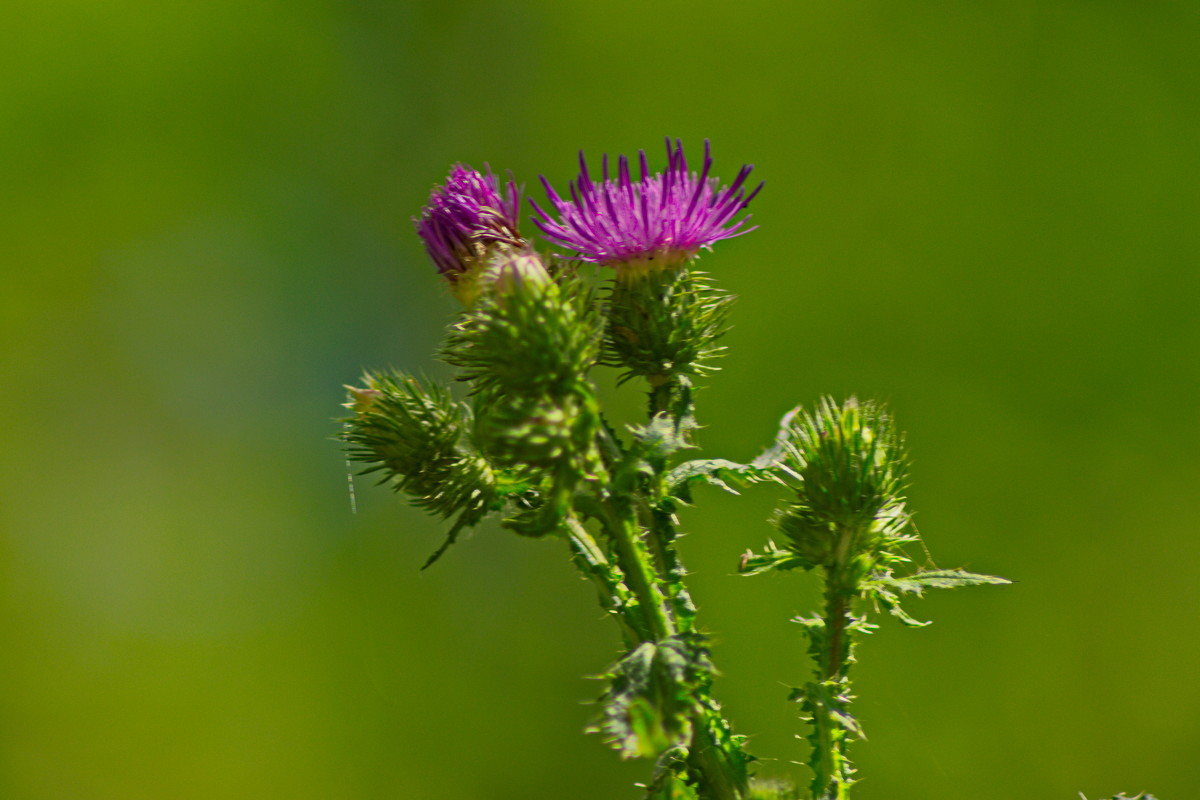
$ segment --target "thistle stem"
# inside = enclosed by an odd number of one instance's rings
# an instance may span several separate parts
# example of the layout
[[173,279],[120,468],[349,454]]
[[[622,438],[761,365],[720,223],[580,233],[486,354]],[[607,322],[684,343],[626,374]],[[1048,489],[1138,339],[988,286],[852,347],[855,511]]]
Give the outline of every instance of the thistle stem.
[[697,727],[693,735],[691,750],[691,761],[703,776],[703,780],[699,793],[702,800],[740,800],[746,795],[747,783],[744,777],[739,778],[727,755],[719,746],[700,740],[705,732],[701,728],[701,721],[697,721]]
[[677,535],[671,515],[663,511],[651,508],[646,504],[645,510],[649,519],[650,544],[662,579],[662,590],[670,604],[672,613],[681,631],[688,632],[693,631],[696,608],[684,582],[686,572],[674,543]]
[[814,773],[812,792],[813,800],[848,800],[853,771],[846,753],[849,739],[848,721],[849,682],[848,675],[850,646],[848,625],[849,619],[849,601],[842,589],[832,579],[826,591],[824,626],[826,651],[824,662],[817,665],[818,695],[809,698],[809,710],[814,728],[810,741],[814,751],[810,763]]
[[810,741],[814,750],[810,763],[814,771],[812,790],[814,800],[848,800],[853,770],[846,753],[852,730],[856,729],[848,710],[850,695],[849,670],[853,645],[851,639],[853,619],[850,606],[858,591],[857,583],[848,573],[847,557],[854,539],[854,530],[844,529],[839,537],[833,563],[825,568],[825,603],[821,637],[814,641],[813,655],[817,657],[816,672],[818,682],[817,695],[809,697],[809,708],[814,728]]
[[[706,689],[693,716],[693,734],[690,746],[689,767],[702,777],[698,783],[700,796],[704,800],[741,800],[748,792],[748,777],[737,753],[728,751],[722,742],[728,735],[729,725]],[[656,573],[662,594],[667,598],[671,615],[680,630],[687,633],[695,633],[696,608],[684,582],[686,572],[675,545],[677,534],[672,514],[654,506],[644,497],[640,507],[657,567]],[[648,378],[651,389],[648,394],[650,418],[670,412],[679,387],[677,375],[656,375]],[[659,481],[664,477],[666,464],[657,465]]]
[[673,376],[663,375],[649,375],[647,380],[650,385],[648,393],[648,411],[651,418],[667,411],[670,407],[673,391],[677,383]]
[[573,560],[580,571],[589,578],[596,587],[602,608],[616,620],[621,629],[626,645],[629,649],[651,637],[637,614],[630,613],[632,608],[630,590],[624,584],[620,572],[611,565],[600,546],[582,524],[572,515],[567,515],[565,522],[568,542]]
[[675,625],[666,605],[666,600],[654,575],[650,554],[641,536],[641,531],[631,513],[632,509],[619,509],[611,498],[604,506],[607,511],[605,527],[614,544],[619,565],[630,588],[639,601],[646,628],[655,640],[664,640],[676,634]]

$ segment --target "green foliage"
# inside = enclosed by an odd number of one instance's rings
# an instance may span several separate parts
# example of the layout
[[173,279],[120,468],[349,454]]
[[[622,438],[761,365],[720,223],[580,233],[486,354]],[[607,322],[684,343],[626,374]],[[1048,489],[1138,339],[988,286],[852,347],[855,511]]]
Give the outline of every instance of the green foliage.
[[[704,636],[692,633],[638,646],[604,676],[610,685],[602,699],[602,714],[590,731],[598,732],[626,758],[642,757],[657,758],[656,771],[646,797],[684,797],[717,798],[742,796],[747,782],[747,766],[754,760],[743,751],[744,737],[733,735],[710,691],[714,673]],[[705,776],[705,782],[696,784],[698,775]]]
[[750,785],[747,800],[801,800],[804,796],[801,790],[787,782],[778,780],[766,781],[753,780]]
[[612,667],[605,677],[610,686],[601,700],[604,711],[592,730],[600,733],[625,758],[656,758],[671,750],[686,749],[691,741],[695,702],[694,669],[687,644],[677,638],[660,642],[644,642]]
[[[402,374],[366,377],[366,388],[352,390],[354,414],[346,423],[351,457],[365,462],[422,507],[455,521],[435,560],[460,532],[492,512],[504,512],[502,527],[524,536],[563,538],[578,571],[595,586],[601,607],[620,627],[626,651],[602,678],[607,682],[593,730],[624,757],[654,759],[653,776],[645,786],[647,800],[795,800],[800,794],[788,784],[752,783],[750,757],[713,696],[714,669],[677,548],[677,515],[694,502],[693,486],[702,481],[732,493],[752,483],[775,481],[790,493],[773,517],[784,547],[768,542],[764,554],[745,553],[738,571],[748,574],[799,569],[820,573],[825,584],[823,613],[796,619],[806,633],[815,676],[791,694],[809,725],[811,800],[846,800],[855,776],[847,745],[864,734],[851,712],[850,671],[859,637],[875,628],[855,607],[884,608],[909,625],[921,625],[900,607],[900,597],[933,589],[1007,581],[957,570],[929,570],[896,578],[894,568],[909,561],[902,548],[915,540],[904,495],[907,467],[903,439],[881,404],[823,399],[812,413],[798,408],[784,416],[773,444],[749,465],[711,456],[680,462],[682,454],[697,449],[694,377],[712,371],[733,297],[715,288],[705,275],[683,268],[619,271],[602,303],[569,263],[546,262],[529,249],[495,248],[472,276],[470,303],[450,328],[440,353],[470,388],[470,405]],[[603,418],[589,374],[597,364],[623,369],[619,382],[641,376],[649,387],[649,416],[621,435]]]
[[929,570],[898,578],[892,572],[896,566],[910,561],[902,547],[918,538],[907,532],[910,520],[904,495],[907,467],[903,440],[883,406],[871,402],[860,404],[852,399],[840,405],[825,397],[813,413],[797,408],[785,415],[774,445],[754,462],[756,469],[777,469],[794,496],[774,513],[773,522],[786,537],[785,549],[769,541],[763,554],[745,553],[738,571],[748,575],[799,568],[818,571],[825,583],[823,615],[795,619],[805,630],[816,678],[791,692],[790,699],[798,702],[809,725],[811,796],[816,800],[845,800],[856,777],[847,752],[850,741],[863,737],[862,728],[849,709],[852,698],[849,671],[855,660],[856,639],[876,627],[854,611],[864,599],[885,608],[907,625],[925,625],[907,614],[899,603],[903,594],[922,594],[925,589],[1008,583],[1006,579],[954,570]]
[[958,569],[919,572],[898,579],[888,572],[882,573],[862,583],[861,588],[865,597],[875,600],[905,624],[914,627],[922,627],[931,623],[915,620],[900,605],[900,595],[906,593],[921,596],[926,588],[954,588],[962,586],[991,584],[996,585],[1010,584],[1009,580],[995,576],[969,573]]
[[863,738],[862,728],[846,709],[853,698],[849,692],[849,680],[841,678],[809,683],[792,691],[788,698],[800,704],[803,718],[809,722],[812,728],[809,739],[811,745],[809,765],[813,773],[812,797],[821,800],[845,800],[854,781],[855,771],[846,753],[849,740]]

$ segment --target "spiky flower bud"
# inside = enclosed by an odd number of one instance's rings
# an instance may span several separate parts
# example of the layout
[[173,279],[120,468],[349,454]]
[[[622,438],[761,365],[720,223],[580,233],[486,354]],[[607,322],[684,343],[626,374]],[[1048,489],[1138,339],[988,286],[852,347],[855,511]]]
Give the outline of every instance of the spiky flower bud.
[[367,374],[364,378],[365,388],[348,387],[351,400],[344,405],[355,413],[344,421],[346,426],[342,439],[347,443],[350,458],[368,465],[364,473],[381,472],[383,482],[390,482],[395,490],[409,495],[412,503],[446,517],[457,515],[469,524],[483,517],[493,503],[495,479],[486,461],[461,445],[471,425],[469,410],[438,386],[427,387],[411,376],[396,373],[380,375]]
[[789,547],[807,567],[821,566],[834,570],[856,561],[863,575],[878,565],[880,555],[911,539],[902,534],[909,521],[904,495],[907,467],[904,444],[884,406],[873,402],[859,404],[853,397],[840,405],[827,397],[820,402],[815,413],[804,412],[792,418],[784,467],[793,475],[795,494],[791,501],[776,512],[775,524],[787,537]]
[[528,284],[540,289],[553,281],[541,259],[537,254],[531,251],[507,253],[493,261],[489,272],[488,281],[498,302],[505,302],[505,298],[519,295],[527,291]]
[[415,224],[430,257],[457,297],[467,306],[474,303],[480,291],[479,278],[495,255],[527,248],[527,243],[519,233],[519,190],[511,179],[502,189],[497,177],[489,171],[482,174],[463,164],[457,164],[443,185],[435,187]]
[[598,358],[600,342],[599,325],[589,293],[578,283],[567,277],[562,284],[551,279],[537,255],[526,252],[500,259],[492,270],[492,288],[452,327],[443,354],[447,362],[464,368],[464,378],[475,384],[475,390],[527,397],[562,397],[577,393],[586,382],[586,374]]

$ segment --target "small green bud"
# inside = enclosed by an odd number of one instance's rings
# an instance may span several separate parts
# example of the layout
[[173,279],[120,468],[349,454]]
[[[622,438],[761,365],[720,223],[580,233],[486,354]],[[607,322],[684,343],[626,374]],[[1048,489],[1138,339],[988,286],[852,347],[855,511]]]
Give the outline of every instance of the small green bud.
[[910,540],[900,534],[910,521],[903,496],[908,467],[903,442],[885,408],[873,401],[860,405],[853,397],[840,405],[825,397],[815,412],[796,415],[790,426],[784,466],[796,478],[794,499],[776,512],[774,522],[787,539],[789,548],[808,566],[848,568],[854,581],[866,576],[876,565],[878,553]]
[[473,309],[468,310],[452,328],[442,354],[447,362],[464,368],[464,379],[474,382],[476,391],[532,397],[560,397],[588,392],[586,375],[599,356],[600,334],[590,295],[577,283],[552,281],[537,255],[525,252],[496,261],[492,274],[492,284]]
[[551,277],[539,256],[531,252],[507,253],[493,263],[492,290],[502,303],[505,297],[528,290],[529,285],[540,290],[552,282]]

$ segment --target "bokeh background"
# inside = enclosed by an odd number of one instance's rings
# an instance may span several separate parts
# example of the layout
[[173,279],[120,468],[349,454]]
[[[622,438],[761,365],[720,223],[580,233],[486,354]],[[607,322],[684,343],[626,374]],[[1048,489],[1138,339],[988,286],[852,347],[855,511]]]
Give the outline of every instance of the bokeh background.
[[[750,161],[768,185],[753,207],[760,231],[721,246],[703,263],[739,296],[729,355],[701,398],[706,452],[738,459],[755,455],[789,406],[827,393],[885,398],[909,433],[920,528],[939,563],[1006,575],[1019,583],[930,596],[913,609],[937,623],[917,632],[886,624],[859,652],[861,800],[1060,798],[1152,790],[1166,800],[1200,795],[1200,511],[1200,81],[1200,13],[1191,3],[1070,1],[794,3],[222,0],[177,3],[6,0],[0,15],[0,401],[5,429],[0,476],[0,797],[27,800],[174,798],[634,799],[648,765],[623,763],[582,729],[618,640],[557,542],[522,540],[488,526],[424,574],[416,569],[440,541],[442,527],[361,479],[353,515],[336,425],[343,390],[366,367],[396,366],[446,376],[430,357],[455,306],[424,258],[409,221],[454,160],[511,170],[539,198],[538,172],[563,185],[577,153],[649,151],[659,167],[662,136],[679,136],[695,154],[710,137],[721,176]],[[806,576],[734,577],[737,554],[764,541],[774,492],[756,487],[739,499],[704,490],[685,520],[684,552],[724,676],[717,690],[768,775],[802,775],[800,729],[785,688],[805,679],[804,644],[788,618],[815,600]],[[633,415],[641,396],[611,392],[614,404]]]

